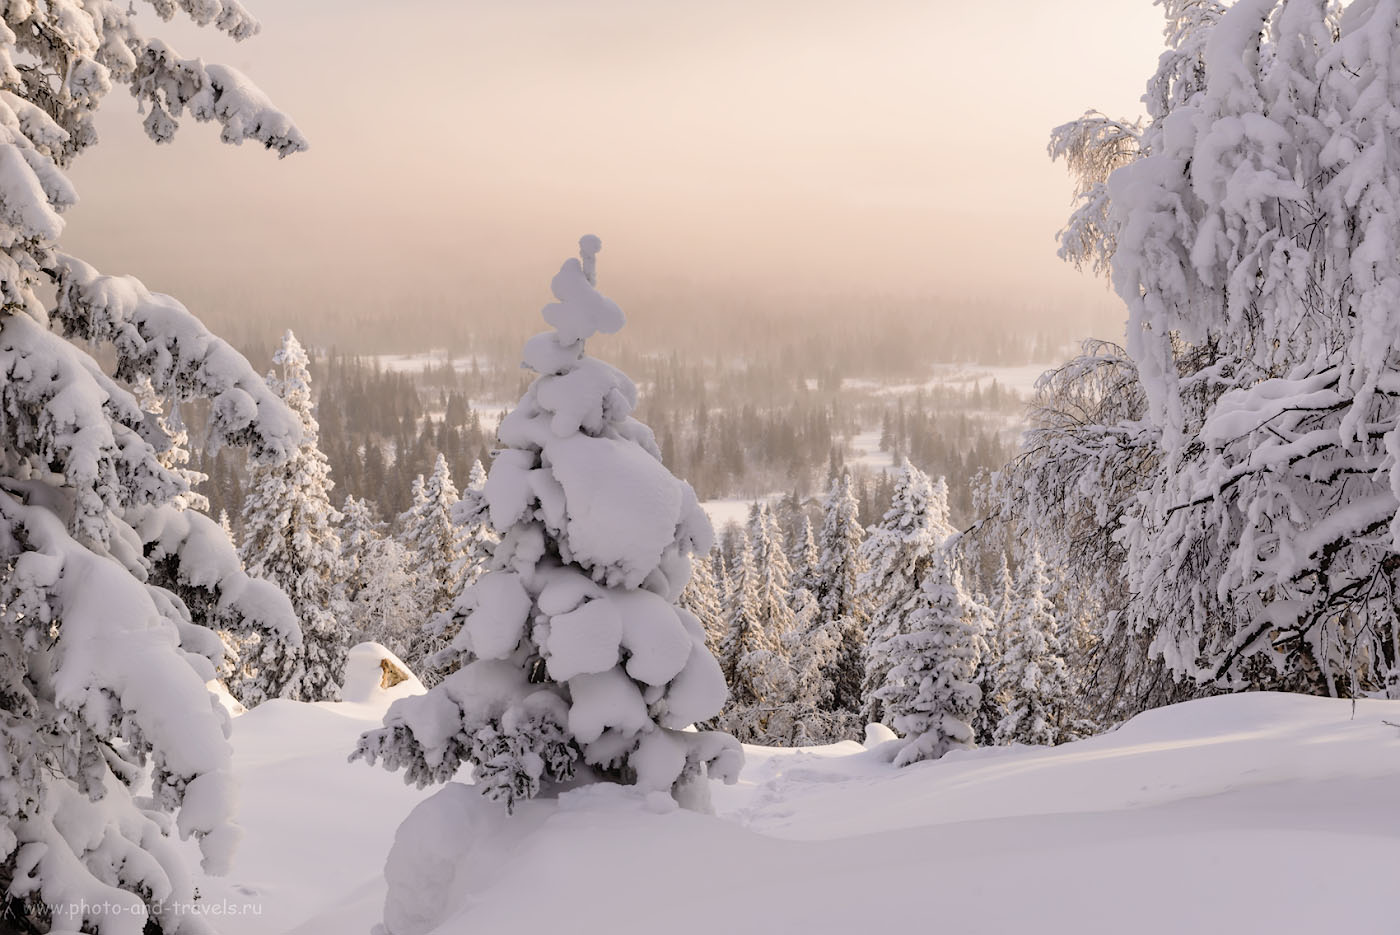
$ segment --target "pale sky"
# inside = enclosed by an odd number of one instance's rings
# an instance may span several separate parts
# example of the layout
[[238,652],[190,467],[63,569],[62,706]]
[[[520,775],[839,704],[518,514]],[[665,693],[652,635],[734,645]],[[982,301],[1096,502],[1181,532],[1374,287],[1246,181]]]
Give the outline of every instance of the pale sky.
[[281,161],[259,149],[221,146],[214,128],[185,121],[173,145],[157,148],[143,137],[132,98],[114,90],[99,125],[104,143],[73,166],[82,202],[70,213],[66,243],[107,271],[134,273],[159,290],[247,294],[261,283],[291,284],[299,299],[383,308],[434,296],[536,296],[582,232],[602,235],[605,281],[693,282],[700,289],[748,289],[775,294],[942,295],[997,293],[1023,306],[1111,303],[1102,286],[1058,261],[1053,237],[1070,209],[1070,179],[1044,152],[1050,128],[1092,107],[1132,117],[1162,44],[1160,12],[1149,0],[1002,0],[995,2],[800,0],[517,0],[492,3],[439,0],[245,0],[264,23],[263,34],[237,45],[208,30],[164,27],[180,54],[227,62],[247,72],[301,126],[312,150]]

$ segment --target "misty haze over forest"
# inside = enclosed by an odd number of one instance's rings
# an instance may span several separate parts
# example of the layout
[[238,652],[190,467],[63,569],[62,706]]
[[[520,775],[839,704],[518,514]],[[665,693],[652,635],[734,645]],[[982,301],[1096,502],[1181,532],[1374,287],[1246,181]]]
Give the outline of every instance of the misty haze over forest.
[[[547,269],[575,230],[597,230],[608,242],[603,277],[630,319],[622,335],[598,339],[600,353],[638,374],[645,412],[706,499],[813,493],[833,465],[860,455],[853,441],[899,417],[899,402],[881,388],[929,384],[939,365],[1051,365],[1088,336],[1120,338],[1122,312],[1103,283],[1054,258],[1054,239],[1070,201],[1062,172],[1045,155],[1046,125],[1074,114],[1086,97],[1132,110],[1133,80],[1104,95],[1102,61],[1052,89],[1005,84],[955,37],[985,35],[994,14],[894,1],[871,17],[835,3],[754,5],[722,2],[699,17],[676,5],[531,3],[510,9],[420,0],[404,9],[434,26],[391,66],[394,85],[356,67],[291,68],[308,42],[348,64],[378,44],[370,6],[340,5],[331,31],[317,2],[268,9],[258,43],[234,44],[175,20],[170,35],[216,54],[224,46],[297,114],[312,145],[296,159],[266,165],[194,132],[154,152],[122,100],[97,115],[108,159],[74,166],[84,197],[70,215],[70,241],[106,269],[125,270],[178,297],[261,368],[288,327],[311,349],[315,393],[339,425],[328,437],[337,492],[370,498],[389,516],[406,507],[410,483],[443,450],[459,473],[490,452],[490,424],[524,386],[518,348],[535,329]],[[1030,381],[1001,388],[989,412],[958,397],[980,381],[907,405],[939,428],[914,451],[880,447],[886,474],[907,453],[924,468],[949,475],[957,517],[969,517],[971,478],[1002,463],[1018,432]],[[239,522],[241,454],[197,454],[213,503]],[[1154,15],[1101,1],[1102,30],[1158,41]],[[378,356],[446,353],[458,366],[432,374],[374,375]],[[938,88],[973,77],[1010,94],[1003,114]],[[1028,32],[998,52],[1027,61],[1052,55],[1053,46]],[[452,408],[474,414],[454,439],[431,426]],[[932,27],[948,39],[938,57],[907,36]],[[1024,14],[1054,33],[1078,29],[1028,4]],[[696,424],[700,404],[733,426]],[[361,365],[368,389],[338,382]],[[1136,61],[1119,39],[1106,60]],[[393,415],[369,416],[366,392]],[[873,490],[880,466],[859,466]],[[361,361],[329,367],[327,354]]]

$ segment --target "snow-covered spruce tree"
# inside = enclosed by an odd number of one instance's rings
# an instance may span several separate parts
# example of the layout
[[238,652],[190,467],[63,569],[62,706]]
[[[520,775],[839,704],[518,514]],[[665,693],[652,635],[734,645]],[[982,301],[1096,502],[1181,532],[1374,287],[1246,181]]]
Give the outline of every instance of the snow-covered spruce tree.
[[794,550],[789,563],[792,570],[791,586],[794,590],[805,589],[815,592],[820,568],[820,553],[810,520],[805,513],[800,513],[796,518],[797,528],[794,535]]
[[823,505],[823,519],[818,542],[820,572],[816,581],[815,595],[819,606],[818,626],[829,633],[837,645],[822,670],[830,688],[825,710],[829,712],[833,741],[848,733],[857,738],[861,735],[859,717],[863,704],[864,669],[870,625],[867,597],[862,590],[861,579],[866,569],[862,548],[864,532],[858,520],[859,504],[849,472],[844,471],[835,477]]
[[167,414],[164,405],[148,377],[137,382],[132,388],[138,403],[147,416],[155,419],[158,430],[167,439],[165,450],[158,452],[159,461],[164,468],[179,477],[189,491],[176,499],[175,503],[205,513],[210,509],[209,499],[195,489],[208,479],[207,475],[188,467],[191,455],[188,446],[188,435],[177,408],[174,412]]
[[1079,735],[1079,724],[1075,713],[1076,697],[1064,658],[1059,635],[1059,623],[1048,595],[1050,583],[1045,564],[1037,549],[1033,549],[1023,564],[1010,622],[1003,632],[1004,652],[998,683],[1003,694],[1006,711],[995,732],[995,742],[999,744],[1019,743],[1049,745],[1065,742]]
[[268,688],[278,689],[299,677],[297,657],[301,641],[300,626],[289,600],[273,583],[248,577],[227,529],[202,513],[209,501],[192,488],[207,478],[189,467],[188,436],[179,417],[178,400],[169,416],[149,377],[136,381],[132,389],[149,425],[147,436],[157,450],[159,463],[179,480],[186,492],[176,495],[167,505],[131,507],[123,517],[140,538],[148,567],[146,585],[163,591],[162,599],[177,602],[176,614],[194,625],[182,638],[186,645],[217,661],[217,675],[237,698],[252,706],[266,699]]
[[433,615],[446,611],[461,589],[465,553],[460,530],[452,518],[452,510],[459,498],[446,458],[439,453],[432,473],[423,484],[420,498],[415,496],[414,504],[402,519],[402,541],[411,553],[418,582],[420,604],[424,612]]
[[675,605],[690,575],[691,555],[706,555],[714,536],[691,488],[665,470],[651,430],[631,417],[637,402],[635,386],[623,373],[584,354],[585,340],[597,333],[614,333],[625,323],[620,308],[595,290],[596,236],[580,240],[582,260],[567,260],[551,283],[557,301],[542,311],[552,329],[528,341],[524,363],[539,375],[497,431],[500,444],[483,491],[469,494],[458,514],[485,515],[501,538],[486,573],[458,596],[454,612],[463,618],[452,648],[465,663],[425,695],[399,700],[386,713],[384,728],[364,734],[354,756],[406,771],[406,780],[420,785],[450,779],[464,761],[473,764],[478,788],[507,806],[586,776],[669,793],[686,806],[707,807],[707,774],[735,781],[742,750],[728,734],[683,730],[717,715],[725,700],[724,679],[694,615]]
[[921,588],[920,602],[909,618],[907,631],[891,638],[888,651],[893,664],[876,696],[884,703],[894,728],[907,739],[894,761],[899,766],[940,757],[955,746],[970,747],[976,742],[973,725],[981,704],[981,691],[975,679],[983,649],[983,612],[964,589],[961,573],[955,565],[951,542],[932,553]]
[[745,654],[765,645],[764,636],[759,620],[757,609],[758,578],[750,535],[743,535],[733,558],[724,603],[725,631],[721,651],[717,656],[725,679],[730,688],[727,708],[731,709],[740,704],[750,705],[759,693],[740,683],[739,661]]
[[[299,418],[302,440],[294,456],[282,462],[253,464],[242,512],[244,536],[241,552],[248,574],[273,581],[287,593],[302,625],[301,680],[281,686],[280,696],[306,701],[337,700],[349,637],[332,611],[340,584],[340,543],[335,526],[340,517],[330,501],[331,484],[328,461],[318,446],[319,427],[314,416],[307,354],[289,329],[272,361],[282,373],[269,372],[266,382]],[[268,695],[274,694],[271,686],[264,687]]]
[[1278,687],[1349,694],[1397,685],[1400,518],[1400,301],[1399,153],[1388,128],[1400,112],[1400,26],[1391,3],[1244,0],[1228,8],[1177,1],[1168,4],[1170,48],[1148,90],[1149,113],[1133,158],[1106,177],[1111,280],[1129,309],[1127,351],[1138,371],[1160,463],[1142,495],[1142,514],[1123,520],[1128,592],[1127,627],[1146,636],[1173,671],[1206,685]]
[[790,686],[784,714],[789,726],[785,742],[794,745],[825,744],[852,737],[858,733],[854,719],[849,712],[835,711],[832,704],[833,684],[829,676],[840,649],[840,630],[825,619],[815,594],[805,587],[794,590],[792,597],[794,624],[784,640],[784,651],[788,664]]
[[862,717],[868,722],[888,723],[890,719],[882,701],[874,694],[885,682],[890,666],[890,639],[908,631],[908,618],[918,604],[920,587],[930,556],[954,531],[948,521],[946,486],[941,481],[937,488],[927,475],[905,460],[895,480],[891,505],[880,523],[871,529],[861,549],[866,569],[858,584],[870,602],[873,634],[865,655]]
[[[447,567],[447,577],[454,579],[458,590],[474,583],[487,568],[498,538],[481,512],[475,508],[473,499],[464,503],[459,500],[450,507],[449,516],[459,555],[455,563]],[[428,618],[404,658],[427,687],[435,685],[461,665],[461,656],[450,649],[460,629],[461,617],[453,612],[450,600],[447,605]],[[414,490],[414,506],[406,516],[421,515],[427,511],[427,486],[420,477]],[[481,493],[487,480],[485,469],[475,460],[469,473],[468,492]],[[416,570],[418,592],[422,593],[424,585],[422,572]],[[439,542],[445,542],[450,538],[439,528]]]
[[341,596],[348,605],[352,605],[358,594],[374,571],[370,552],[373,545],[385,536],[384,525],[375,518],[372,504],[365,499],[347,495],[341,508],[338,535],[341,548],[340,558]]
[[[461,531],[463,561],[460,582],[463,587],[474,582],[486,568],[498,538],[488,523],[480,520],[470,521],[457,523]],[[479,492],[483,489],[488,477],[480,461],[474,461],[469,472],[468,490]]]
[[793,693],[792,674],[787,655],[787,638],[795,623],[790,602],[788,561],[777,521],[766,505],[758,505],[750,520],[748,537],[740,555],[730,603],[730,615],[722,658],[731,693],[721,724],[743,742],[778,743],[792,734],[785,711]]
[[348,644],[371,641],[382,644],[403,660],[420,641],[417,625],[420,618],[417,585],[412,569],[413,557],[399,541],[385,534],[385,526],[374,518],[372,503],[347,495],[342,507],[340,528],[342,585],[337,613],[346,624]]
[[784,548],[784,538],[776,514],[766,507],[760,507],[760,533],[754,548],[754,560],[758,570],[757,611],[764,627],[780,641],[794,627],[794,615],[791,602],[793,570]]
[[976,744],[987,745],[994,743],[996,729],[1005,714],[1005,696],[999,681],[1007,642],[1007,634],[1015,603],[1015,583],[1010,571],[1006,553],[1001,552],[998,567],[992,583],[992,599],[986,603],[974,600],[974,605],[981,617],[982,649],[974,679],[980,691],[979,708],[972,722]]
[[717,657],[721,652],[726,631],[724,610],[713,572],[712,558],[715,553],[699,557],[693,561],[691,575],[681,596],[679,603],[700,621],[705,631],[707,649]]
[[[0,8],[0,435],[0,869],[4,924],[15,931],[81,931],[103,935],[209,931],[203,916],[175,910],[194,900],[193,883],[175,835],[198,838],[206,870],[224,870],[236,841],[227,717],[206,688],[224,649],[170,592],[149,583],[150,563],[144,554],[151,536],[197,514],[179,508],[188,483],[160,460],[170,437],[143,412],[129,388],[147,381],[171,407],[199,397],[211,400],[208,446],[246,445],[255,463],[285,458],[298,444],[299,425],[240,356],[172,298],[150,293],[134,279],[107,277],[59,249],[63,212],[77,197],[61,168],[95,142],[92,115],[114,83],[127,85],[148,109],[147,128],[156,139],[169,140],[183,111],[221,124],[226,141],[254,138],[286,154],[305,147],[299,132],[245,78],[228,68],[180,59],[164,43],[141,36],[125,4],[11,3]],[[197,18],[242,38],[257,25],[235,4],[200,6]],[[232,586],[194,550],[177,549],[184,579]]]
[[370,570],[349,609],[350,639],[356,642],[371,641],[380,643],[406,662],[424,641],[420,624],[422,611],[412,567],[413,555],[395,537],[383,536],[370,543],[365,553],[366,567]]
[[740,660],[740,669],[752,665],[763,672],[762,680],[768,685],[768,692],[752,723],[761,742],[774,744],[788,740],[794,732],[791,720],[791,705],[794,689],[790,650],[797,626],[793,603],[792,568],[784,546],[784,536],[775,511],[763,506],[759,510],[760,533],[755,549],[755,560],[758,570],[758,582],[756,610],[768,643],[776,649],[770,657]]

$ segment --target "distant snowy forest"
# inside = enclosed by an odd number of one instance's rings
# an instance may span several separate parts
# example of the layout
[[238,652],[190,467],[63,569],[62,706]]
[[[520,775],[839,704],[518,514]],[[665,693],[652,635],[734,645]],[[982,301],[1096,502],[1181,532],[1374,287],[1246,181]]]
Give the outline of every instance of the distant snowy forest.
[[[876,432],[885,467],[854,463],[864,523],[878,519],[887,504],[890,466],[906,454],[920,468],[949,478],[954,512],[960,523],[972,517],[971,483],[980,472],[997,469],[1009,457],[1024,414],[1027,389],[999,383],[997,373],[1007,369],[1029,371],[1034,360],[1049,360],[1056,350],[1046,339],[1001,336],[985,349],[930,332],[918,338],[900,328],[901,337],[935,349],[936,359],[884,370],[874,368],[881,349],[868,335],[842,340],[814,333],[799,347],[758,345],[720,358],[638,350],[622,343],[615,363],[635,377],[642,392],[637,414],[655,430],[665,463],[691,483],[703,499],[754,498],[782,491],[809,498],[823,491],[831,467],[859,457],[851,442],[863,433]],[[413,478],[430,473],[437,455],[444,455],[455,478],[464,478],[475,460],[489,465],[496,423],[528,384],[520,369],[518,348],[507,351],[484,339],[470,354],[454,357],[445,351],[363,357],[308,348],[310,382],[337,493],[369,501],[384,520],[408,510]],[[199,444],[202,408],[192,405],[183,417],[191,424],[193,466],[207,478],[199,486],[215,513],[226,509],[238,531],[246,477],[245,455],[236,450],[209,451]],[[977,379],[940,380],[931,365],[966,365]],[[274,349],[259,344],[244,351],[250,361],[270,361]]]
[[[188,116],[289,157],[307,146],[298,128],[237,70],[180,57],[118,3],[10,3],[0,15],[0,441],[0,922],[23,932],[203,932],[188,839],[208,873],[228,868],[237,843],[229,709],[341,699],[353,647],[377,642],[386,682],[422,679],[344,754],[425,785],[448,783],[394,844],[384,931],[419,933],[434,903],[429,816],[513,813],[591,783],[633,787],[652,811],[711,809],[711,780],[737,781],[748,744],[795,746],[884,737],[888,761],[902,767],[982,746],[1057,745],[1113,729],[1146,710],[1181,701],[1259,688],[1342,698],[1400,698],[1400,151],[1400,5],[1163,0],[1170,29],[1138,122],[1091,113],[1052,132],[1051,155],[1066,162],[1081,197],[1060,241],[1066,259],[1107,273],[1129,316],[1124,344],[1093,341],[1039,379],[1028,399],[1000,383],[937,381],[928,364],[966,363],[986,348],[907,327],[897,354],[876,335],[847,345],[830,336],[739,354],[617,345],[616,366],[589,355],[627,323],[600,276],[602,240],[588,234],[552,276],[544,330],[513,350],[461,348],[466,364],[406,369],[390,359],[308,351],[290,330],[253,364],[175,300],[62,252],[63,210],[77,198],[62,169],[92,145],[91,112],[116,84],[138,97],[153,141],[168,142]],[[155,4],[244,39],[257,24],[231,0]],[[991,340],[988,364],[1023,364],[1057,346],[1042,337]],[[752,499],[745,521],[714,529],[701,500]],[[482,794],[459,808],[460,776]]]

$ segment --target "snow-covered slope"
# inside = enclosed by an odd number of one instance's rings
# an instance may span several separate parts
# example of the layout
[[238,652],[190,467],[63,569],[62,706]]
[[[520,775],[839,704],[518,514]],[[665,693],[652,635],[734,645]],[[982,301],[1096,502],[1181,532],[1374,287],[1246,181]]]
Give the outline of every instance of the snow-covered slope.
[[[596,787],[565,794],[557,803],[530,802],[517,816],[519,839],[474,856],[464,843],[461,870],[441,910],[440,935],[488,932],[849,933],[929,927],[948,932],[1112,933],[1386,931],[1396,920],[1389,893],[1400,858],[1400,727],[1400,702],[1349,702],[1258,693],[1200,701],[1144,714],[1111,734],[1053,749],[1003,748],[952,753],[938,761],[897,770],[885,762],[889,751],[851,743],[794,751],[747,748],[748,763],[738,786],[714,789],[718,816],[664,810],[624,789]],[[242,821],[248,834],[232,877],[201,888],[217,897],[261,904],[262,915],[219,919],[226,933],[293,932],[320,935],[366,932],[380,919],[383,863],[398,824],[423,795],[400,785],[396,776],[344,762],[357,732],[378,722],[374,699],[356,705],[271,703],[235,719],[235,768],[244,785]]]

